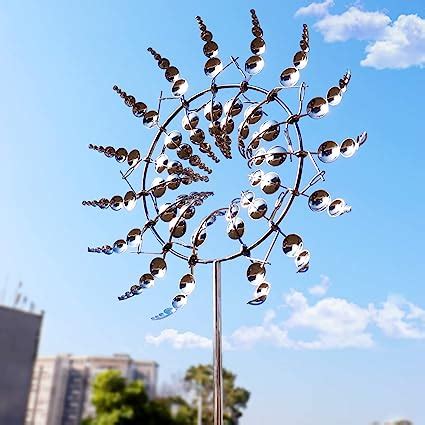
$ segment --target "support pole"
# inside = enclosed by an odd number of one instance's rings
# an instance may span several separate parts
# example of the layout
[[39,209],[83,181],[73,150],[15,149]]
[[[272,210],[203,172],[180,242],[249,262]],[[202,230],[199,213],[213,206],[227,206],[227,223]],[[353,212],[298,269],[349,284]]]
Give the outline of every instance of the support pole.
[[202,425],[202,398],[201,393],[199,393],[197,403],[197,425]]
[[213,353],[213,364],[214,392],[213,396],[214,400],[214,425],[223,425],[223,391],[222,380],[223,376],[222,355],[222,325],[221,302],[221,263],[218,261],[213,261],[213,330],[214,334]]

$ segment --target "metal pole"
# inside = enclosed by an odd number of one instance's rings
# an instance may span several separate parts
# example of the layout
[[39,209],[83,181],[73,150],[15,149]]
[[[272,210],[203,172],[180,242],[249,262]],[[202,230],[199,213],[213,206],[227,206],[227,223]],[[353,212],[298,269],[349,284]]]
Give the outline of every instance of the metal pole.
[[213,354],[214,391],[214,425],[223,425],[223,393],[222,378],[223,374],[222,369],[223,369],[222,362],[222,325],[221,302],[221,263],[218,261],[213,261],[213,329],[214,333]]
[[197,425],[202,425],[202,397],[200,393],[199,392],[197,403]]

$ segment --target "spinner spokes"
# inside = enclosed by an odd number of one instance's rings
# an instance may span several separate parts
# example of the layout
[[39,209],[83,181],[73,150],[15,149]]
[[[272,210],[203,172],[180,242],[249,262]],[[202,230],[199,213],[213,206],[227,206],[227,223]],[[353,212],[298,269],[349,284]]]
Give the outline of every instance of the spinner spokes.
[[[352,210],[343,198],[333,196],[325,189],[311,188],[324,180],[325,173],[318,164],[335,162],[339,157],[351,158],[367,140],[367,132],[340,141],[326,140],[311,150],[303,140],[299,123],[304,118],[320,119],[329,114],[334,106],[341,104],[352,75],[348,70],[336,85],[330,87],[325,96],[315,96],[304,104],[307,86],[301,79],[301,72],[309,62],[310,40],[307,25],[303,25],[299,48],[277,78],[277,86],[268,90],[250,84],[250,80],[265,68],[266,43],[261,25],[255,11],[251,9],[252,35],[249,56],[241,67],[233,55],[227,63],[219,58],[219,46],[201,17],[196,17],[203,45],[202,52],[206,59],[202,70],[211,82],[205,90],[188,97],[189,85],[176,66],[152,48],[147,48],[171,86],[171,97],[160,95],[158,107],[153,109],[115,85],[113,89],[147,129],[155,129],[156,133],[150,145],[135,149],[90,144],[88,148],[115,160],[124,167],[120,175],[129,187],[124,194],[96,200],[84,201],[83,205],[106,209],[131,211],[141,205],[145,215],[145,222],[136,226],[112,243],[90,248],[89,252],[111,255],[125,252],[152,255],[149,266],[118,300],[126,300],[142,293],[166,275],[168,268],[167,262],[171,254],[186,262],[189,270],[179,281],[179,290],[168,307],[151,319],[156,320],[167,318],[186,305],[196,286],[195,269],[199,264],[228,261],[243,255],[249,263],[246,273],[249,284],[255,287],[248,304],[256,306],[263,304],[269,296],[271,285],[266,276],[270,255],[279,239],[284,255],[293,259],[296,273],[305,273],[310,267],[311,254],[298,234],[284,232],[283,221],[297,197],[305,197],[310,211],[323,212],[334,218]],[[235,148],[245,160],[248,171],[247,188],[234,190],[231,174],[217,191],[233,193],[236,197],[200,216],[200,207],[215,194],[211,191],[199,190],[197,185],[209,185],[217,164],[226,159],[232,159]],[[217,258],[202,257],[207,245],[215,243],[218,233],[229,238],[223,246],[232,246],[233,253]],[[242,80],[233,84],[220,84],[216,82],[230,65],[240,72]],[[161,246],[157,252],[145,252],[141,247],[147,243],[143,236],[150,231]],[[179,103],[167,119],[161,120],[164,101]],[[271,241],[262,258],[256,258],[253,252],[267,241]],[[296,107],[293,111],[285,101],[290,93],[296,93]],[[137,169],[142,175],[141,189],[137,180],[133,187],[129,180]],[[251,227],[264,226],[264,232],[253,242]],[[293,167],[295,178],[290,181],[281,171]],[[196,191],[176,195],[193,183]],[[305,179],[308,164],[313,173]]]

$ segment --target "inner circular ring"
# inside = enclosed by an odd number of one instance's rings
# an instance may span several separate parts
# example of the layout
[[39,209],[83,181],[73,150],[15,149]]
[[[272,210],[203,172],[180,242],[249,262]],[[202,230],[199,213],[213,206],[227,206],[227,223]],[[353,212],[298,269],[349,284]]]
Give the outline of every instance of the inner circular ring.
[[[301,181],[304,157],[298,156],[298,165],[294,185],[287,202],[281,213],[274,223],[278,226],[287,214],[298,192]],[[160,127],[151,144],[147,157],[151,158],[155,150],[157,144],[167,127],[181,111],[185,109],[183,103],[176,108]],[[239,251],[222,258],[206,259],[198,258],[196,263],[205,264],[209,264],[215,261],[222,262],[231,260],[243,255],[243,251]],[[258,246],[268,238],[274,231],[271,227],[264,234],[246,249],[250,251]],[[303,150],[303,144],[301,132],[297,121],[293,125],[296,130],[297,141],[299,150]],[[144,168],[142,180],[142,190],[147,190],[146,183],[150,161],[146,161]],[[218,91],[225,89],[240,89],[240,84],[227,84],[214,86],[214,90]],[[189,104],[204,95],[211,92],[211,87],[194,95],[185,102]],[[293,113],[286,103],[277,96],[273,99],[292,117]],[[147,221],[151,220],[148,206],[147,197],[142,197],[143,205]],[[188,261],[190,257],[172,248],[167,252],[170,252],[179,258]],[[258,86],[247,85],[247,89],[252,90],[266,95],[270,92]],[[163,245],[166,243],[154,226],[149,227],[158,241]]]

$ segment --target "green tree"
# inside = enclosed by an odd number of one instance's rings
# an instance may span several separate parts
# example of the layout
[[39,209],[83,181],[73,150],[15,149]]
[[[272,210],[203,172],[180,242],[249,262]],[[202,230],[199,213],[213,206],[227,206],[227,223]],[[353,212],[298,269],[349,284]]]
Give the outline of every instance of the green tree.
[[96,410],[96,417],[83,420],[83,425],[176,425],[177,423],[172,416],[167,404],[157,400],[149,401],[144,388],[143,382],[138,380],[130,382],[123,378],[120,372],[115,370],[110,370],[101,373],[96,376],[92,388],[92,402]]
[[[187,371],[184,378],[190,389],[196,393],[197,397],[201,397],[202,401],[202,421],[203,425],[208,425],[213,424],[213,369],[212,365],[200,365],[190,367]],[[225,369],[223,371],[223,387],[224,421],[225,425],[236,425],[239,419],[242,415],[242,409],[246,408],[250,394],[245,388],[235,387],[236,375]]]
[[170,411],[174,419],[176,425],[195,425],[197,416],[197,410],[191,406],[180,396],[171,396],[157,400]]

